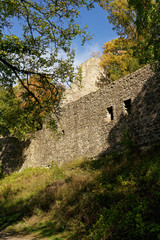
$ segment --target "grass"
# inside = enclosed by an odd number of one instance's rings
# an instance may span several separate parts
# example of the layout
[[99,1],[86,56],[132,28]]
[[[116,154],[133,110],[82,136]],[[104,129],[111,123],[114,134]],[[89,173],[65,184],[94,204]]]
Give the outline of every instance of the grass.
[[120,240],[125,239],[132,240],[153,240],[160,239],[160,210],[159,206],[160,198],[160,146],[158,145],[143,153],[132,148],[124,153],[116,153],[97,159],[99,160],[89,161],[82,159],[61,167],[54,165],[49,169],[43,168],[30,168],[21,172],[17,172],[0,180],[0,229],[4,231],[12,231],[25,234],[36,234],[36,237],[56,240],[69,239],[83,240],[84,239]]

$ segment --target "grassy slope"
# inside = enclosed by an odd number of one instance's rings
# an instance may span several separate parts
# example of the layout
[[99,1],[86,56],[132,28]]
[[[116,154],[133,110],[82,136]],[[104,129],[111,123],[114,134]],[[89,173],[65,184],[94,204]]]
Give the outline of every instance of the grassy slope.
[[91,239],[124,240],[122,239],[135,240],[153,240],[160,239],[160,146],[156,146],[144,153],[133,150],[129,150],[123,154],[112,154],[94,161],[90,161],[82,160],[69,164],[62,168],[54,166],[50,169],[30,168],[19,173],[15,173],[0,180],[0,230],[9,230],[28,233],[35,233],[40,237],[47,237],[47,239]]

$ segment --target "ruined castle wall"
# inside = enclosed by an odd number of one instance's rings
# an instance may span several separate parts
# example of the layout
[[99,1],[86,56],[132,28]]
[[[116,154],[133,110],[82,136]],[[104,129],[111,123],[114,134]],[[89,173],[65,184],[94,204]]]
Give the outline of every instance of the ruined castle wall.
[[52,161],[62,164],[81,157],[94,157],[107,152],[109,150],[119,149],[121,146],[120,142],[122,139],[123,132],[128,132],[133,138],[135,143],[139,146],[148,146],[157,142],[160,141],[160,74],[154,74],[149,66],[147,66],[107,86],[103,88],[84,96],[76,101],[67,104],[61,108],[58,125],[59,127],[57,135],[45,128],[37,133],[34,139],[32,139],[30,144],[23,153],[25,160],[22,166],[24,168],[31,166],[51,165]]
[[61,106],[73,102],[86,95],[92,92],[94,92],[98,90],[97,84],[96,84],[100,75],[102,71],[102,70],[99,65],[100,59],[95,57],[92,57],[86,61],[83,63],[82,63],[80,67],[81,67],[82,77],[81,81],[75,79],[68,89],[67,89],[61,102]]

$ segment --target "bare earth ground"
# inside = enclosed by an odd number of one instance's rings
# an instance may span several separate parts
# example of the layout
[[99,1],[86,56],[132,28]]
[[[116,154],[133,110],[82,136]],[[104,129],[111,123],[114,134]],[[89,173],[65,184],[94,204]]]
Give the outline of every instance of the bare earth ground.
[[[0,232],[0,240],[37,240],[40,238],[36,238],[38,237],[27,235],[29,236],[25,235],[27,236],[19,235],[14,234],[14,235],[10,233],[4,233]],[[47,238],[42,238],[45,239]]]

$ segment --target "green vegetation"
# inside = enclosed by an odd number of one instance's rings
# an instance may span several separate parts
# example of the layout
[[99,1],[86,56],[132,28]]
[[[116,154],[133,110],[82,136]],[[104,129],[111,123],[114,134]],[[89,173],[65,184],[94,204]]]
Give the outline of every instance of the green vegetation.
[[120,78],[135,71],[144,65],[140,64],[139,60],[134,54],[133,47],[134,49],[135,45],[134,41],[125,39],[126,38],[119,37],[119,38],[109,41],[105,43],[103,49],[103,53],[101,57],[100,65],[103,69],[104,71],[100,79],[99,84],[100,85],[108,84],[112,81],[118,80]]
[[[136,13],[136,19],[135,23],[137,27],[138,34],[142,36],[145,36],[145,41],[141,41],[141,45],[139,43],[139,47],[141,46],[141,48],[138,55],[141,60],[143,59],[147,60],[155,66],[156,70],[160,71],[160,18],[160,13],[159,15],[160,9],[160,1],[158,0],[129,0],[129,5],[130,7],[135,9]],[[136,52],[138,49],[137,47]]]
[[[75,52],[72,48],[72,42],[76,37],[80,37],[82,41],[82,45],[93,37],[88,33],[86,25],[81,26],[76,22],[80,15],[80,9],[85,8],[89,10],[95,7],[97,2],[107,13],[107,17],[119,37],[104,44],[104,50],[101,59],[101,65],[104,71],[100,78],[99,85],[109,84],[108,82],[116,80],[132,72],[149,63],[153,63],[158,71],[160,68],[160,38],[159,34],[160,28],[160,5],[159,0],[83,0],[76,1],[74,0],[43,0],[39,1],[35,0],[0,0],[0,93],[0,120],[0,135],[11,134],[21,139],[25,138],[27,134],[41,129],[46,117],[51,118],[49,114],[57,109],[60,99],[65,88],[64,84],[70,84],[75,78],[80,79],[80,74],[76,75],[73,64]],[[17,35],[13,34],[14,25],[18,25],[20,30]]]
[[160,38],[159,34],[160,30],[160,1],[158,0],[102,0],[100,3],[102,8],[106,10],[108,14],[107,17],[109,22],[113,24],[113,30],[115,30],[119,38],[104,43],[103,52],[101,59],[101,65],[104,70],[99,85],[107,84],[112,81],[116,80],[128,74],[133,72],[143,66],[147,64],[152,64],[156,70],[160,70]]
[[111,154],[93,161],[83,160],[79,160],[68,164],[63,167],[59,167],[53,164],[50,169],[42,168],[31,168],[15,173],[0,180],[0,229],[3,230],[27,234],[34,234],[38,237],[42,238],[62,240],[63,239],[98,239],[110,239],[118,240],[126,239],[130,240],[135,239],[143,240],[160,239],[160,210],[159,206],[160,198],[160,145],[153,147],[143,153],[135,149],[131,148],[124,153]]
[[[3,114],[3,109],[0,109],[0,135],[6,134],[6,131],[20,138],[29,132],[41,129],[46,115],[55,109],[58,105],[61,94],[64,89],[64,84],[68,84],[72,82],[76,74],[73,64],[75,52],[72,48],[72,42],[76,37],[80,37],[82,45],[91,38],[86,25],[81,26],[76,22],[80,15],[80,8],[92,9],[98,0],[59,0],[55,1],[51,0],[43,0],[39,1],[35,0],[0,0],[0,87],[0,91],[7,91],[6,95],[10,95],[10,101],[5,102],[1,93],[0,100],[5,108],[5,114]],[[19,30],[15,35],[14,26],[18,26]],[[13,119],[9,125],[8,123],[13,115]],[[16,84],[16,89],[13,88]],[[11,105],[11,100],[14,105]],[[11,109],[11,114],[8,113]]]
[[[100,85],[107,84],[135,71],[147,63],[149,61],[143,57],[143,62],[138,53],[139,53],[139,45],[141,47],[142,43],[145,42],[145,35],[139,35],[137,31],[136,22],[136,12],[133,6],[130,6],[127,0],[102,0],[101,3],[102,8],[106,10],[108,14],[107,17],[109,22],[113,24],[113,30],[115,30],[119,38],[104,43],[103,52],[101,59],[101,65],[104,70],[104,72],[100,80]],[[143,52],[141,48],[141,57],[143,54]]]
[[[55,129],[56,127],[54,120],[50,117],[50,113],[56,109],[53,107],[58,105],[62,94],[65,88],[61,85],[50,86],[50,90],[48,90],[48,83],[39,81],[38,77],[34,76],[28,80],[29,84],[28,86],[29,90],[33,92],[36,97],[41,105],[41,106],[36,102],[34,98],[29,95],[26,90],[19,85],[11,89],[7,89],[4,87],[0,86],[0,132],[3,136],[12,134],[12,136],[15,136],[20,139],[24,139],[27,135],[29,133],[42,129],[43,122],[47,115],[48,123],[51,118],[52,122],[52,125]],[[24,84],[27,85],[26,81],[24,81]],[[37,92],[37,87],[39,89]]]

